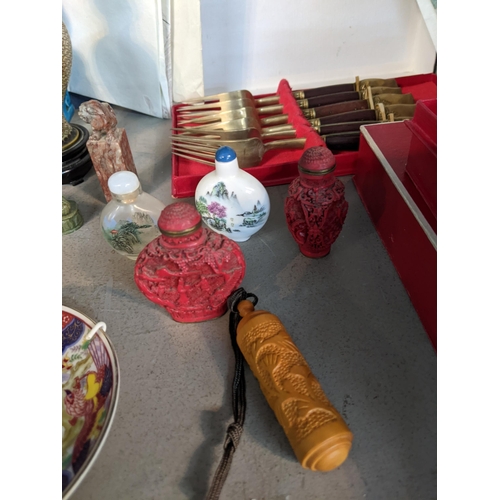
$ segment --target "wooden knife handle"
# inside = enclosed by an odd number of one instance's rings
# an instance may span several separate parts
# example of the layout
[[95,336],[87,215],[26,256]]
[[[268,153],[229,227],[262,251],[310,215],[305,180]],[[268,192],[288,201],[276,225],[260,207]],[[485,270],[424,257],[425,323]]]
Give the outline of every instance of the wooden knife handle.
[[299,107],[304,108],[314,108],[325,105],[361,99],[360,93],[355,91],[351,91],[347,92],[342,92],[331,94],[300,100],[297,101]]
[[320,96],[330,94],[355,90],[355,85],[352,83],[347,83],[345,84],[339,84],[309,89],[294,91],[293,94],[296,99],[308,99],[312,97]]
[[356,151],[359,149],[360,135],[360,131],[356,132],[352,132],[322,136],[327,146],[332,152],[345,151]]
[[369,109],[369,105],[367,100],[355,100],[322,106],[315,108],[307,109],[303,110],[303,113],[306,118],[320,118],[333,115],[350,111]]
[[325,117],[319,119],[311,120],[311,124],[314,126],[321,126],[338,123],[358,121],[370,121],[377,120],[376,111],[371,109],[367,109],[365,110],[360,110],[347,112]]
[[362,125],[368,125],[378,123],[380,122],[376,120],[372,120],[370,121],[357,121],[340,123],[327,125],[319,127],[318,133],[321,135],[327,135],[336,133],[349,132],[353,132],[358,131]]

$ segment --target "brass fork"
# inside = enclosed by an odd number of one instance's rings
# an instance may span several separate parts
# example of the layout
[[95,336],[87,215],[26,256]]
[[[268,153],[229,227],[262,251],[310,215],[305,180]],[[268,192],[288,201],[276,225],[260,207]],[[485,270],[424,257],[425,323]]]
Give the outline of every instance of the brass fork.
[[249,127],[236,130],[214,130],[195,127],[191,130],[190,129],[174,128],[171,130],[178,132],[175,137],[183,137],[187,136],[192,137],[197,137],[207,139],[214,139],[222,141],[233,140],[240,140],[250,138],[258,138],[262,140],[285,138],[296,138],[296,132],[293,126],[286,125],[281,127],[270,127],[267,129],[262,129],[259,127]]
[[197,118],[180,116],[178,118],[178,124],[181,126],[202,125],[204,124],[219,123],[252,117],[258,120],[262,126],[284,124],[288,123],[288,115],[284,114],[266,117],[260,117],[256,111],[256,108],[247,106],[240,108],[218,113],[214,109],[214,112],[208,115],[202,116]]
[[244,98],[239,98],[226,101],[209,103],[190,106],[183,106],[176,108],[179,115],[191,117],[201,116],[205,116],[216,113],[234,110],[246,107],[250,107],[255,109],[257,114],[261,115],[282,113],[283,109],[283,105],[278,105],[259,107],[255,107],[253,100]]
[[247,99],[253,102],[255,107],[279,104],[279,95],[274,95],[260,98],[256,98],[247,90],[238,90],[199,98],[183,102],[182,104],[191,105],[190,108],[195,109],[198,105],[209,104],[215,102],[223,102],[241,99]]
[[257,137],[262,139],[279,138],[291,138],[296,137],[296,132],[293,125],[289,124],[270,127],[262,127],[259,121],[253,117],[248,117],[235,120],[185,128],[171,128],[177,135],[204,136],[207,138],[213,138],[221,140],[236,140]]
[[246,168],[260,165],[266,152],[275,149],[303,149],[306,142],[306,138],[301,138],[278,140],[267,143],[258,138],[251,138],[240,140],[229,140],[203,139],[192,137],[174,135],[172,138],[172,154],[215,167],[215,152],[222,146],[230,146],[235,152],[238,159],[238,163],[241,168]]

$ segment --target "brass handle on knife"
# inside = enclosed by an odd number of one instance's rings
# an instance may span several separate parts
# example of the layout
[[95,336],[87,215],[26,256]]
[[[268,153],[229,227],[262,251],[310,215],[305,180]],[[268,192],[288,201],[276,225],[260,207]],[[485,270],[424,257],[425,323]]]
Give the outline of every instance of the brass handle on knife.
[[389,114],[393,115],[393,118],[399,120],[405,119],[409,117],[413,117],[415,110],[416,104],[397,104],[385,105],[380,103],[376,105],[376,111],[379,118],[384,121],[389,117]]

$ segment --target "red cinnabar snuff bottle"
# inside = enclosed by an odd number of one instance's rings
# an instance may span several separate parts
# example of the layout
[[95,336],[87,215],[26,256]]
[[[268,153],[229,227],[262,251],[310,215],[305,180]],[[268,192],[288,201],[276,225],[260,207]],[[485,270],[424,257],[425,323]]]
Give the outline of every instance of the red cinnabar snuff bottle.
[[138,256],[135,267],[135,282],[143,294],[150,300],[164,307],[176,322],[198,322],[212,319],[223,315],[227,309],[227,300],[230,295],[242,282],[245,272],[245,262],[243,254],[238,244],[226,237],[202,227],[201,217],[195,207],[183,202],[176,202],[166,207],[162,212],[158,221],[158,227],[162,234],[146,246]]
[[299,177],[292,181],[289,187],[288,196],[285,201],[285,211],[287,223],[290,232],[297,243],[302,254],[308,257],[317,258],[326,256],[330,251],[331,246],[339,236],[347,214],[348,204],[345,198],[345,188],[342,182],[335,177],[334,172],[336,165],[335,157],[331,151],[325,147],[318,146],[307,149],[300,158],[298,165]]

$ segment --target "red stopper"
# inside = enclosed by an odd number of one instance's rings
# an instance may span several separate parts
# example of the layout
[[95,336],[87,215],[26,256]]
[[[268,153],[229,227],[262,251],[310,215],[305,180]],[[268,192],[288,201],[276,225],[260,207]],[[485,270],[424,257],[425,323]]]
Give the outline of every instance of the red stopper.
[[301,157],[298,164],[301,169],[308,172],[317,173],[325,173],[333,171],[336,165],[335,155],[327,148],[320,146],[315,146],[306,150]]
[[163,234],[171,234],[182,233],[188,231],[201,223],[201,216],[194,206],[184,202],[176,202],[169,205],[162,211],[158,221],[158,227]]

